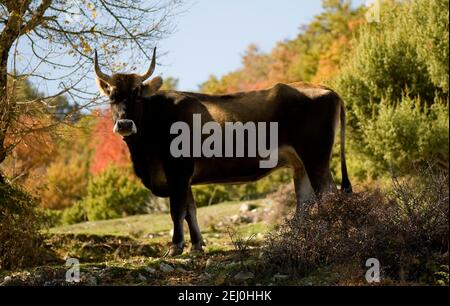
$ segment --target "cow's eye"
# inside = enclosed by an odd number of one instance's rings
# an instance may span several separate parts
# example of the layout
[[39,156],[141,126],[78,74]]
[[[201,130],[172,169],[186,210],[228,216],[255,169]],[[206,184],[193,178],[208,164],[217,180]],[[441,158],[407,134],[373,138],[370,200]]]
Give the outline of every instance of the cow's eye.
[[134,88],[132,92],[132,94],[134,98],[138,98],[140,95],[141,90],[141,86],[137,86],[139,87]]

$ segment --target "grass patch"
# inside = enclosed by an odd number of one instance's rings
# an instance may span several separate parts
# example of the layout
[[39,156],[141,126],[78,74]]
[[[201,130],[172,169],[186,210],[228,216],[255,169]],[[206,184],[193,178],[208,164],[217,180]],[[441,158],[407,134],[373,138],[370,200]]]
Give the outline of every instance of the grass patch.
[[[172,227],[172,222],[169,213],[154,213],[146,215],[139,215],[109,220],[95,221],[80,223],[72,225],[55,227],[48,231],[53,234],[63,234],[68,233],[77,234],[100,235],[98,236],[106,235],[127,236],[144,238],[148,235],[167,235],[169,238],[169,233]],[[201,228],[207,229],[210,224],[220,222],[225,216],[229,216],[235,214],[239,214],[239,210],[241,203],[237,202],[227,202],[207,207],[202,207],[198,209],[198,215],[199,223]],[[188,232],[186,227],[185,232]]]

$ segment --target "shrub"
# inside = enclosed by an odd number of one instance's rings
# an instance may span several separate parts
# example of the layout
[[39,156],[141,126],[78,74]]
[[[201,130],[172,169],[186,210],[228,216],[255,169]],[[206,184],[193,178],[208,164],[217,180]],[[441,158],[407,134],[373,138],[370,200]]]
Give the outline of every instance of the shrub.
[[[356,43],[355,50],[344,59],[347,63],[336,81],[336,85],[344,99],[352,110],[349,119],[371,116],[373,110],[372,106],[379,104],[383,98],[392,105],[398,102],[406,91],[411,98],[421,97],[425,101],[433,103],[435,97],[446,97],[448,90],[448,0],[416,0],[405,2],[384,2],[381,6],[381,23],[367,24],[363,27]],[[351,126],[357,128],[356,122],[351,120]]]
[[57,209],[63,209],[69,207],[82,198],[85,194],[89,176],[89,168],[84,156],[73,156],[66,160],[61,157],[50,165],[47,169],[47,181],[39,197],[41,201],[40,206],[44,208]]
[[87,213],[84,202],[80,201],[81,202],[77,202],[73,205],[62,212],[61,221],[64,224],[71,224],[83,222],[87,221]]
[[290,169],[282,169],[276,171],[272,173],[268,176],[255,182],[242,185],[237,185],[233,186],[232,194],[234,194],[236,199],[241,200],[246,200],[264,197],[265,196],[275,191],[282,185],[292,180],[292,174]]
[[125,216],[145,213],[149,210],[147,202],[151,193],[136,179],[131,175],[129,171],[112,166],[109,166],[107,169],[91,178],[88,184],[86,196],[74,210],[68,213],[77,218],[81,216],[83,206],[86,211],[88,221],[117,218]]
[[206,206],[212,204],[216,204],[222,202],[231,200],[230,194],[227,190],[226,186],[222,185],[218,185],[214,184],[215,185],[207,185],[193,186],[193,193],[195,202],[198,207]]
[[24,267],[31,266],[37,263],[41,260],[43,238],[39,231],[41,228],[41,219],[37,211],[35,199],[19,188],[20,187],[6,183],[0,175],[0,269],[9,270]]
[[275,222],[276,224],[280,220],[286,219],[286,216],[290,216],[292,211],[294,211],[296,207],[296,200],[294,184],[295,183],[291,182],[286,184],[281,185],[276,191],[267,197],[272,200],[275,204],[271,210],[268,216],[267,221],[271,223]]
[[442,265],[448,264],[448,174],[434,168],[427,168],[422,171],[421,178],[395,179],[390,193],[384,194],[379,191],[362,192],[348,195],[339,193],[327,196],[310,207],[309,215],[300,221],[297,215],[290,219],[276,232],[270,236],[264,252],[268,269],[305,276],[321,267],[338,264],[358,264],[362,267],[368,258],[376,258],[380,261],[385,276],[400,280],[413,280],[429,283],[442,282]]
[[263,197],[270,193],[275,191],[282,185],[287,182],[290,182],[292,177],[290,170],[283,169],[276,171],[268,176],[255,182],[243,184],[214,185],[202,185],[193,187],[194,198],[198,207],[234,200],[249,200]]
[[344,65],[333,86],[339,92],[346,104],[349,129],[349,170],[360,178],[371,176],[377,177],[387,175],[390,166],[402,167],[402,171],[408,171],[407,160],[410,155],[413,161],[429,159],[433,157],[443,158],[442,164],[448,164],[448,36],[448,0],[415,0],[411,1],[384,1],[381,6],[381,22],[364,25],[354,43],[354,50],[343,59]]
[[374,162],[372,171],[388,173],[392,169],[405,173],[412,173],[411,163],[421,163],[432,160],[439,161],[440,165],[448,167],[449,145],[449,118],[448,105],[437,103],[430,106],[422,105],[420,99],[414,100],[404,96],[400,103],[395,106],[391,106],[387,103],[380,104],[378,113],[376,117],[361,121],[361,128],[364,139],[365,145],[361,150]]
[[89,144],[91,131],[94,120],[91,116],[83,116],[74,127],[62,127],[61,134],[67,136],[60,139],[56,145],[56,152],[52,157],[52,161],[46,168],[44,176],[46,183],[39,187],[39,192],[38,197],[40,200],[40,207],[55,209],[63,209],[71,206],[85,196],[89,177],[89,171],[92,149]]
[[46,226],[47,227],[54,227],[62,224],[63,215],[63,211],[62,210],[50,209],[44,209],[40,208],[39,211],[41,214],[43,218],[43,222]]

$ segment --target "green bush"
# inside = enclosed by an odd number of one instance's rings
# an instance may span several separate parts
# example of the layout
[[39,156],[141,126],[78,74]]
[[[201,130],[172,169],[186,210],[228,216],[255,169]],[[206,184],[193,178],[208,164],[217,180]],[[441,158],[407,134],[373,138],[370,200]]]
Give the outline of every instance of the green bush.
[[148,206],[147,202],[149,198],[150,193],[138,180],[134,178],[130,172],[111,165],[104,171],[90,179],[88,184],[86,197],[71,211],[66,214],[68,219],[72,218],[79,220],[83,213],[83,208],[85,209],[88,221],[109,219],[144,213],[148,212]]
[[80,201],[81,202],[77,202],[70,207],[65,209],[62,213],[61,220],[62,224],[72,224],[87,221],[87,213],[84,202]]
[[[361,28],[355,48],[343,61],[347,63],[336,81],[336,86],[349,107],[352,111],[349,119],[371,116],[376,107],[383,99],[394,105],[400,100],[405,92],[412,98],[420,97],[424,102],[433,103],[435,96],[445,97],[448,93],[448,0],[416,0],[400,3],[395,2],[391,3],[385,2],[381,5],[381,22],[369,24]],[[352,128],[357,128],[356,122],[351,121]],[[440,10],[432,9],[441,6]]]
[[390,166],[400,166],[403,173],[407,168],[408,159],[412,161],[428,160],[435,157],[443,165],[448,163],[448,120],[448,68],[448,0],[415,0],[403,2],[381,2],[381,22],[368,24],[362,27],[355,44],[354,50],[343,60],[345,64],[334,85],[346,103],[349,131],[348,136],[349,148],[348,153],[350,173],[359,177],[370,176],[385,176]]
[[230,194],[227,190],[229,186],[215,184],[213,185],[205,185],[193,186],[193,193],[195,202],[198,207],[205,206],[231,200]]
[[8,184],[0,175],[0,270],[9,270],[24,267],[31,266],[37,263],[41,260],[43,238],[40,233],[42,226],[42,219],[36,208],[37,205],[35,199],[33,198],[17,186]]
[[52,209],[44,209],[40,208],[39,210],[41,214],[43,217],[43,221],[47,227],[54,227],[62,224],[64,222],[62,222],[64,211],[60,210]]
[[405,96],[397,106],[391,106],[387,103],[381,103],[379,109],[378,115],[372,119],[361,122],[362,132],[366,144],[362,150],[376,162],[373,166],[377,170],[388,172],[393,169],[404,173],[411,169],[411,163],[422,163],[426,161],[436,161],[444,165],[448,163],[449,149],[449,118],[448,105],[444,105],[440,103],[435,103],[431,107],[421,106],[420,100],[412,100]]
[[241,185],[233,185],[230,191],[233,198],[237,200],[246,200],[264,197],[268,194],[275,191],[283,184],[291,181],[292,177],[292,172],[288,169],[283,169],[275,171],[268,176],[255,182]]
[[194,186],[193,189],[194,198],[198,207],[229,201],[248,200],[263,197],[268,194],[277,190],[279,186],[290,181],[292,177],[290,170],[282,169],[284,170],[279,170],[262,179],[252,183],[242,184],[216,185],[217,184],[209,185],[204,185]]

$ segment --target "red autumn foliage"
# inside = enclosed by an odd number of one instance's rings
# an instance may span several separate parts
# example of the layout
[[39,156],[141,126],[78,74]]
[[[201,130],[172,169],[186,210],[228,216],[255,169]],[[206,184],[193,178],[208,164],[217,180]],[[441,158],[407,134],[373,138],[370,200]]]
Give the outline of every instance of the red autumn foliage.
[[91,163],[91,172],[95,174],[101,172],[111,164],[119,166],[131,166],[128,149],[125,143],[121,138],[121,137],[113,133],[113,122],[110,110],[98,112],[99,116],[97,123],[94,128],[93,133],[93,145],[94,151]]

